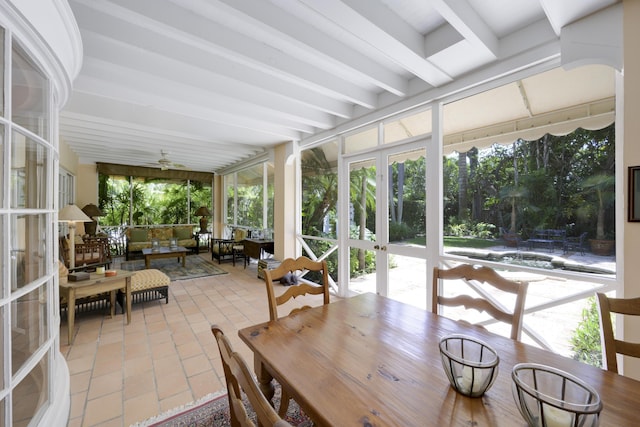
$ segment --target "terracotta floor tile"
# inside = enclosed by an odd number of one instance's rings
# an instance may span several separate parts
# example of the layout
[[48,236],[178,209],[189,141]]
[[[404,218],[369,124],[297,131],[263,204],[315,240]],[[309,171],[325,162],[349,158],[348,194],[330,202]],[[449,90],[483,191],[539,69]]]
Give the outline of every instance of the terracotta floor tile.
[[211,371],[211,367],[208,359],[206,355],[201,352],[199,354],[193,357],[187,359],[183,359],[182,362],[185,373],[188,378],[200,373],[207,371]]
[[122,424],[123,406],[122,391],[110,394],[92,400],[88,400],[86,406],[86,412],[84,417],[83,426],[95,426],[115,418]]
[[155,392],[149,392],[151,393],[141,394],[125,400],[124,405],[124,425],[129,426],[135,423],[157,415],[161,412],[160,406]]
[[98,377],[92,377],[87,398],[90,400],[119,391],[123,390],[123,380],[120,372],[109,373]]

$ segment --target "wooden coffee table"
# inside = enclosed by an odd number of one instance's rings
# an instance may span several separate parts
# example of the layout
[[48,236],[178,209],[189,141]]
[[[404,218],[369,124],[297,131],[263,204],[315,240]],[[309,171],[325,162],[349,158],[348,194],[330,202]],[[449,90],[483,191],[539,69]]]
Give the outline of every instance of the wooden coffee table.
[[141,249],[145,259],[145,268],[148,269],[150,268],[151,259],[172,258],[177,258],[178,260],[182,259],[182,266],[185,267],[186,265],[186,257],[187,249],[184,247],[168,248],[170,247],[160,247],[157,251],[153,251],[151,248]]

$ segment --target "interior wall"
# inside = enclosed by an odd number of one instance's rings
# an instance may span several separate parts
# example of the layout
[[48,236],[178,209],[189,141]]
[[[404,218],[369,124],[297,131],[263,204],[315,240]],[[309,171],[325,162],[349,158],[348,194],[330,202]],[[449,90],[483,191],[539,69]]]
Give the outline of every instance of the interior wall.
[[[639,139],[640,131],[640,96],[640,41],[640,2],[636,0],[624,0],[623,28],[624,40],[624,88],[623,109],[624,113],[622,126],[624,142],[623,164],[625,180],[624,197],[624,215],[625,219],[622,232],[624,237],[623,264],[624,283],[623,294],[624,298],[640,297],[640,265],[637,261],[637,255],[640,250],[640,222],[627,222],[628,194],[627,171],[629,166],[635,166],[640,165],[640,143]],[[627,315],[622,328],[625,340],[640,342],[640,319],[631,319]],[[625,357],[624,364],[624,374],[640,380],[640,360]]]
[[63,140],[59,140],[59,151],[60,161],[59,163],[60,167],[75,175],[77,172],[79,160],[78,157],[69,147]]
[[95,164],[79,164],[77,169],[76,180],[76,205],[81,208],[90,203],[98,205],[98,175]]

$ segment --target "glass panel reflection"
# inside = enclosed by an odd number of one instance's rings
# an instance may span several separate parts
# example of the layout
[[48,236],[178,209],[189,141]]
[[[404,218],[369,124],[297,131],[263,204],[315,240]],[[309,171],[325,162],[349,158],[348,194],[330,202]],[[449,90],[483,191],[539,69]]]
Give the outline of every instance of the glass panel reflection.
[[11,287],[12,291],[19,289],[41,277],[46,273],[46,266],[45,262],[47,255],[45,242],[47,230],[47,217],[44,213],[39,215],[12,215],[10,219],[11,223],[10,225],[13,232],[10,244],[11,246]]
[[13,426],[20,426],[37,425],[37,420],[33,417],[39,413],[41,408],[45,407],[50,401],[48,394],[49,363],[50,357],[48,352],[34,368],[16,387],[13,392]]
[[11,208],[25,208],[42,209],[47,208],[46,203],[47,199],[46,195],[47,159],[47,149],[42,145],[22,134],[14,131],[12,140],[11,161]]
[[[5,103],[4,82],[5,74],[3,66],[0,66],[0,116],[4,116],[5,112]],[[0,59],[4,59],[4,46],[5,32],[3,28],[0,28]],[[4,63],[4,61],[0,61],[0,63]],[[4,418],[0,417],[0,421]]]
[[[4,153],[5,152],[4,125],[0,125],[0,189],[2,189],[2,193],[4,193],[4,170],[6,169]],[[5,207],[4,204],[4,197],[0,197],[0,207]],[[0,67],[0,75],[1,71],[2,67]],[[1,87],[0,91],[2,91]]]
[[11,309],[12,323],[11,328],[12,350],[12,374],[14,374],[21,368],[23,364],[48,338],[47,297],[46,285],[43,285],[24,295],[11,303]]
[[20,46],[14,43],[12,51],[13,58],[12,67],[12,116],[13,122],[18,124],[38,135],[44,138],[48,138],[49,115],[48,98],[49,100],[48,82],[42,73],[28,57]]
[[360,294],[369,292],[373,293],[377,293],[376,274],[376,255],[375,251],[364,250],[351,247],[350,250],[350,262],[353,266],[354,262],[359,264],[359,258],[363,257],[368,270],[361,270],[351,274],[349,282],[349,291]]
[[301,155],[302,187],[302,234],[312,236],[337,238],[337,212],[338,190],[337,155],[337,140],[320,146],[302,151]]

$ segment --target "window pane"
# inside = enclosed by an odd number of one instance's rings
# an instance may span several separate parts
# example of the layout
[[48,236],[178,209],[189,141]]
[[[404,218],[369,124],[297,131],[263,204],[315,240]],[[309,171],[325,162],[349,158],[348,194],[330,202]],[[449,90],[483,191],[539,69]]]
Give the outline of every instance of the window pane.
[[45,261],[47,258],[45,240],[47,236],[47,217],[44,213],[40,215],[12,215],[10,225],[13,232],[11,242],[11,271],[12,277],[11,281],[12,291],[19,289],[41,277],[45,274]]
[[46,286],[43,285],[17,299],[12,302],[11,307],[12,324],[11,329],[12,351],[12,374],[14,374],[21,368],[23,364],[48,338],[47,297]]
[[22,48],[14,43],[12,53],[13,53],[12,82],[12,108],[13,122],[18,124],[38,135],[44,138],[48,137],[49,116],[50,117],[48,105],[48,81],[41,72],[32,62],[23,51]]
[[274,165],[268,162],[267,167],[267,182],[268,186],[267,191],[267,223],[265,226],[265,228],[273,230],[274,226]]
[[305,150],[301,152],[302,192],[302,234],[312,236],[321,236],[333,238],[337,238],[337,207],[338,193],[337,155],[338,147],[336,140],[321,146]]
[[234,182],[235,174],[231,174],[224,177],[224,188],[226,200],[226,224],[231,225],[235,224],[234,217],[235,209],[234,205],[235,197],[235,191]]
[[46,203],[46,190],[47,164],[47,149],[37,142],[17,132],[13,133],[11,156],[11,208],[25,208],[40,209],[47,208]]
[[263,229],[263,164],[261,164],[245,169],[237,173],[237,225]]
[[16,387],[13,392],[13,425],[18,426],[37,425],[37,420],[33,419],[34,415],[39,413],[40,408],[48,405],[50,400],[48,394],[49,365],[50,355],[48,352],[34,368]]
[[590,243],[591,239],[615,242],[615,124],[599,130],[578,129],[566,135],[555,136],[548,134],[537,140],[530,141],[518,140],[507,146],[497,144],[480,150],[473,148],[465,152],[453,154],[444,158],[443,170],[445,251],[474,258],[481,256],[496,261],[545,269],[559,269],[586,273],[615,275],[615,255],[612,250],[604,253]]

